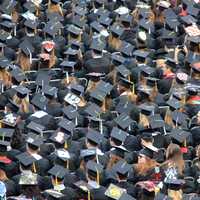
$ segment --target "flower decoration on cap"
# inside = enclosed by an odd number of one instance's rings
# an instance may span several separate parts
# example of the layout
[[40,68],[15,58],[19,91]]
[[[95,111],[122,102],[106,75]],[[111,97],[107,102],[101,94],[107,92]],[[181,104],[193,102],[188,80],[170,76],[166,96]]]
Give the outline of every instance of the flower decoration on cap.
[[188,75],[186,73],[180,72],[178,73],[176,74],[178,75],[176,75],[179,80],[185,82],[188,80]]
[[42,41],[42,46],[46,51],[50,52],[54,49],[55,45],[56,44],[52,41],[44,41],[43,43]]

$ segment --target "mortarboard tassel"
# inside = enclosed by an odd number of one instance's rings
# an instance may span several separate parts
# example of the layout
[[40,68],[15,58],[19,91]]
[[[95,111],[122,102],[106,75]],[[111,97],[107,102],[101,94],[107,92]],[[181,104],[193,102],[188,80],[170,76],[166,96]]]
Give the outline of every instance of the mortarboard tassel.
[[37,172],[35,162],[33,162],[33,172],[36,173]]
[[88,188],[88,200],[91,200],[90,195],[90,190]]
[[56,175],[55,180],[56,187],[58,184],[58,180]]
[[32,63],[32,54],[29,48],[27,48],[27,49],[29,53],[29,59],[31,65]]
[[68,145],[66,140],[64,144],[64,149],[68,149]]
[[97,173],[97,178],[96,176],[97,180],[98,185],[100,185],[100,175],[98,169],[96,167]]
[[69,160],[67,160],[66,163],[66,168],[69,169]]
[[187,142],[185,138],[184,143],[184,147],[187,147]]

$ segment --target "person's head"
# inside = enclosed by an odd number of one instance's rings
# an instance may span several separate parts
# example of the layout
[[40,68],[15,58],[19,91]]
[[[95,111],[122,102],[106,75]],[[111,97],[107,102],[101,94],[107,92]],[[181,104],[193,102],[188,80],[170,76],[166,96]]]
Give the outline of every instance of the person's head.
[[184,167],[183,152],[182,154],[181,149],[179,145],[172,143],[168,146],[166,153],[166,159],[174,163],[178,169],[179,173],[181,173],[182,174]]

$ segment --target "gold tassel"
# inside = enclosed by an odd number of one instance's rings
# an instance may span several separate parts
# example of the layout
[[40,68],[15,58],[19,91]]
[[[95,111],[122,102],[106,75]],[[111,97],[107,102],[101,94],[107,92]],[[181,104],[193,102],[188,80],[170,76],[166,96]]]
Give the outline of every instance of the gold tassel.
[[35,164],[35,162],[33,162],[33,172],[36,173],[37,172]]
[[90,195],[90,190],[88,190],[88,200],[91,200]]
[[185,139],[184,142],[184,147],[187,147],[187,143]]
[[96,168],[97,172],[97,182],[99,186],[100,184],[100,175],[98,170]]
[[64,144],[64,149],[68,149],[68,145],[66,140]]
[[58,180],[56,175],[55,180],[56,187],[58,184]]
[[69,169],[69,160],[67,160],[66,163],[66,168]]

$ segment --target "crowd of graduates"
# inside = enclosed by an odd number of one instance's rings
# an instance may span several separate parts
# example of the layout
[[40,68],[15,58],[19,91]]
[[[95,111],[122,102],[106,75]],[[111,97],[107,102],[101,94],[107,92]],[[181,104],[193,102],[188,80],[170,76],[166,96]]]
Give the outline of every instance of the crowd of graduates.
[[0,163],[0,200],[51,200],[55,199],[70,200],[200,200],[200,39],[200,3],[196,0],[72,0],[68,1],[60,0],[0,0]]

